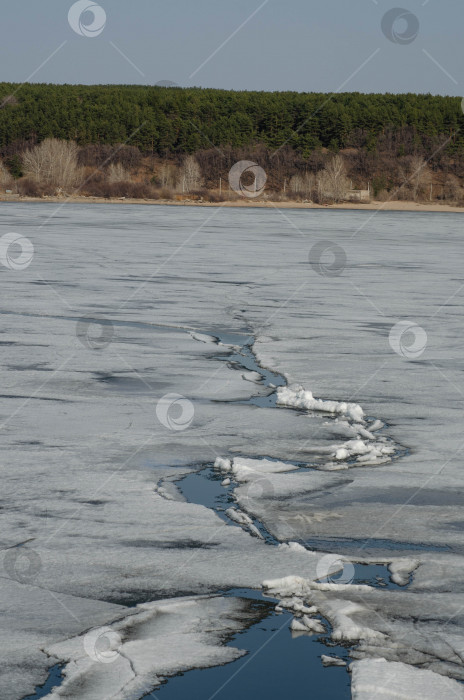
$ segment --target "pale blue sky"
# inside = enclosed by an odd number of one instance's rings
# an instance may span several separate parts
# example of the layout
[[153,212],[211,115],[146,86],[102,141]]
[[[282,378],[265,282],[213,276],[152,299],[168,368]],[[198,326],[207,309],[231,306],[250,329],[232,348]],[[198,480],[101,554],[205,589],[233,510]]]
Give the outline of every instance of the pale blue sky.
[[[430,92],[436,94],[464,95],[464,3],[460,0],[386,0],[270,0],[258,10],[264,0],[99,0],[107,15],[107,25],[98,36],[88,38],[74,33],[68,22],[68,11],[73,2],[69,0],[15,0],[2,5],[0,53],[1,80],[67,83],[132,83],[153,84],[162,80],[170,80],[184,86],[195,85],[218,88],[260,90],[395,92]],[[387,11],[399,6],[416,15],[421,26],[417,38],[403,45],[388,40],[381,31],[381,20]],[[399,19],[395,29],[401,33],[407,24]],[[59,50],[39,71],[33,73],[60,46]],[[82,17],[85,26],[94,17],[88,13]]]

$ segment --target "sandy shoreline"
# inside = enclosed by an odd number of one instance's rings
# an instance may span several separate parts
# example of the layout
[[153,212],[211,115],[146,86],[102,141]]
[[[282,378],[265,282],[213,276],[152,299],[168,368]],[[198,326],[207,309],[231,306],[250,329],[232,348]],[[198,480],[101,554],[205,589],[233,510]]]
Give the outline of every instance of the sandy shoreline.
[[418,212],[464,213],[464,207],[433,203],[418,203],[410,201],[390,201],[386,202],[374,201],[367,203],[360,203],[348,202],[330,205],[321,205],[303,202],[259,200],[247,199],[234,201],[216,202],[205,202],[190,200],[177,201],[169,200],[148,200],[125,198],[112,199],[93,197],[76,196],[66,197],[30,197],[0,196],[0,203],[56,203],[61,205],[74,203],[99,204],[117,204],[158,205],[208,207],[233,207],[289,209],[328,209],[351,210],[374,210]]

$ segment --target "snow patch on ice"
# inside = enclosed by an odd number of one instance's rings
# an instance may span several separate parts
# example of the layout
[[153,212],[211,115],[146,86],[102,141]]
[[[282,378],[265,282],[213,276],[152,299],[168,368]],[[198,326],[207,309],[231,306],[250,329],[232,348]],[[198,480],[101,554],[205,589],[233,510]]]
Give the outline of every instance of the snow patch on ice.
[[266,459],[246,458],[235,458],[231,460],[217,457],[213,467],[224,473],[226,476],[223,483],[228,479],[228,485],[233,480],[239,483],[246,483],[255,481],[266,475],[272,475],[296,471],[295,465],[290,463]]
[[302,618],[294,618],[290,625],[290,629],[294,632],[303,632],[307,634],[311,634],[324,633],[325,629],[324,625],[317,619],[311,618],[304,614]]
[[338,430],[347,437],[352,438],[341,444],[332,446],[330,453],[332,461],[323,466],[323,470],[334,471],[347,468],[346,461],[351,460],[357,465],[379,465],[389,462],[395,452],[395,445],[384,437],[378,437],[373,434],[384,426],[378,419],[366,428],[364,411],[359,404],[329,400],[316,399],[311,392],[298,385],[288,387],[278,387],[277,392],[277,404],[282,406],[329,413],[339,416],[335,421]]
[[353,643],[362,640],[368,640],[382,643],[386,638],[384,634],[353,621],[352,616],[358,613],[363,613],[366,608],[359,603],[335,598],[327,598],[326,592],[339,593],[370,591],[370,586],[343,584],[319,584],[294,575],[280,579],[263,581],[263,588],[267,594],[284,599],[279,603],[283,607],[291,607],[285,604],[286,599],[297,598],[298,602],[311,603],[332,625],[332,641]]
[[[395,448],[390,444],[383,442],[382,437],[374,443],[366,442],[358,437],[359,438],[348,441],[339,447],[336,447],[332,456],[338,461],[346,460],[355,457],[358,464],[379,464],[390,461],[391,455],[395,453]],[[371,437],[375,440],[374,436]]]
[[400,586],[405,586],[409,583],[411,574],[417,569],[420,564],[418,560],[407,558],[403,558],[401,559],[397,559],[389,563],[388,568],[391,575],[390,577],[392,582]]
[[279,387],[277,391],[277,404],[301,409],[324,412],[347,416],[353,420],[359,422],[364,422],[364,411],[358,404],[328,400],[316,399],[311,392],[298,385],[294,385],[289,387]]
[[231,460],[223,458],[217,457],[214,464],[214,467],[219,470],[225,472],[229,472],[231,469]]
[[237,482],[247,482],[252,480],[257,476],[265,474],[275,474],[289,472],[295,470],[295,465],[288,463],[263,459],[235,458],[232,463],[231,470]]
[[283,543],[278,545],[278,549],[281,551],[298,552],[303,552],[307,553],[308,551],[305,547],[300,544],[296,542],[291,542],[287,543]]
[[346,662],[342,659],[338,657],[335,657],[326,655],[322,655],[321,660],[324,666],[328,667],[329,666],[336,666],[341,667],[346,666]]

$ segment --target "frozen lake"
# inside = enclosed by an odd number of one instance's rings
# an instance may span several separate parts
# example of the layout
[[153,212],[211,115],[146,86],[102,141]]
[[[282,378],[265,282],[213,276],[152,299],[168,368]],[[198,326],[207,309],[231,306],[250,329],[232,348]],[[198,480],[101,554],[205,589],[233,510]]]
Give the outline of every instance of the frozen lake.
[[[392,689],[395,677],[406,697],[463,696],[464,666],[462,427],[462,218],[460,214],[78,205],[14,204],[1,206],[1,235],[18,234],[0,264],[2,292],[0,424],[2,428],[1,548],[2,698],[143,698],[172,676],[159,690],[160,697],[210,697],[240,667],[251,691],[266,667],[281,665],[307,691],[317,682],[318,698],[349,697],[367,700],[370,686]],[[324,654],[352,664],[350,677],[343,666],[331,667]],[[309,659],[307,677],[294,673],[306,653]],[[278,646],[268,641],[279,626]],[[260,605],[249,601],[254,590]]]

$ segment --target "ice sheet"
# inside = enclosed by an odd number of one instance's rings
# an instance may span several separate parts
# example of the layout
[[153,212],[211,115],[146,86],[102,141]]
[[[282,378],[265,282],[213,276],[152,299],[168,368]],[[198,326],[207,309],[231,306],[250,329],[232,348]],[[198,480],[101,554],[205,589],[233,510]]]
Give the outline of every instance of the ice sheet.
[[[180,501],[175,489],[156,494],[157,481],[221,459],[271,459],[286,463],[306,463],[321,471],[265,473],[268,488],[243,494],[251,482],[242,482],[236,491],[239,506],[247,494],[249,510],[262,514],[267,529],[282,540],[325,541],[375,541],[383,560],[396,554],[381,542],[415,543],[421,548],[412,555],[420,561],[407,592],[368,592],[370,606],[357,623],[386,636],[381,655],[395,661],[399,653],[411,663],[425,663],[440,673],[459,676],[464,622],[458,611],[463,577],[461,369],[462,304],[459,215],[317,211],[241,210],[88,206],[11,205],[0,208],[0,223],[5,231],[20,231],[33,241],[36,252],[32,266],[21,272],[1,268],[2,298],[0,419],[2,426],[2,640],[1,697],[16,700],[42,681],[51,662],[40,649],[88,629],[90,616],[103,625],[114,615],[114,605],[156,600],[165,596],[210,592],[230,585],[259,586],[262,580],[291,574],[313,580],[319,555],[292,547],[271,547],[237,527],[227,526],[205,508]],[[214,356],[226,355],[229,347],[212,342],[221,330],[252,338],[259,361],[324,402],[361,406],[364,412],[306,412],[246,404],[251,394],[264,398],[269,390]],[[408,317],[427,329],[428,345],[416,362],[394,353],[388,340],[393,323]],[[314,240],[333,239],[347,251],[348,268],[337,277],[319,277],[306,261]],[[194,404],[194,418],[187,430],[175,431],[158,422],[157,401],[175,392]],[[385,437],[408,451],[399,460],[355,462],[373,435],[375,444]],[[363,607],[358,592],[350,589],[314,591],[320,596]],[[359,451],[337,458],[337,453],[359,435]],[[359,652],[368,657],[380,652],[366,640]],[[34,613],[34,632],[21,612],[30,606]],[[87,325],[101,338],[97,343],[82,332]],[[447,552],[426,550],[430,546],[451,547]],[[366,552],[364,545],[354,546],[361,558]],[[388,624],[397,635],[392,645]]]

